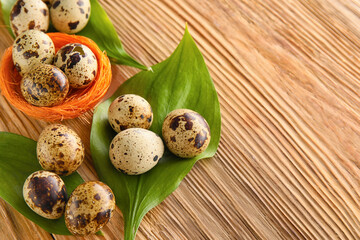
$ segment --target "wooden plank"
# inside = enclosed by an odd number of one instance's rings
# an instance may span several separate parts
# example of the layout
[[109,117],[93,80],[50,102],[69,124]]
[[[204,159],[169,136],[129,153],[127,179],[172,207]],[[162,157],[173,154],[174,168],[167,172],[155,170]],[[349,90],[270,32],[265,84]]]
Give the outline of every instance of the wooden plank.
[[[188,22],[190,31],[204,55],[219,95],[222,114],[222,137],[216,157],[198,162],[178,189],[161,204],[146,215],[139,228],[138,239],[360,239],[359,177],[360,155],[360,97],[360,29],[360,5],[358,1],[342,0],[327,1],[323,0],[267,0],[261,1],[251,0],[149,1],[101,0],[102,4],[112,20],[128,52],[149,66],[165,59],[176,47],[183,33],[184,23]],[[25,239],[27,235],[37,239],[51,239],[50,235],[26,219],[1,200],[0,205],[0,231],[6,239]],[[9,105],[4,98],[0,96],[0,130],[14,132],[36,140],[41,130],[47,123],[29,118]],[[88,112],[79,118],[64,123],[79,132],[86,146],[86,160],[79,171],[85,180],[98,179],[92,165],[89,147],[89,138],[92,113]],[[121,212],[117,209],[110,223],[103,230],[106,239],[122,239],[123,223]],[[114,77],[108,96],[123,82],[139,70],[122,66],[113,66]],[[0,28],[0,52],[11,44],[11,39],[5,28]],[[52,236],[56,239],[74,239],[74,237]]]

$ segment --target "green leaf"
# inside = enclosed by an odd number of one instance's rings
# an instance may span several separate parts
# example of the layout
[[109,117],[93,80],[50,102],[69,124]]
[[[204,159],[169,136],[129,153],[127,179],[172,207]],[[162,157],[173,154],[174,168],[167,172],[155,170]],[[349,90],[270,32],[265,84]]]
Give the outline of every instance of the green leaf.
[[91,14],[90,19],[87,25],[79,34],[90,38],[96,42],[100,48],[100,49],[105,50],[112,63],[126,65],[134,67],[145,70],[149,70],[147,67],[139,63],[131,57],[126,53],[120,40],[113,25],[107,15],[105,11],[98,2],[97,0],[91,0]]
[[[126,53],[113,25],[110,20],[105,11],[101,6],[97,0],[90,0],[91,4],[91,13],[89,21],[87,25],[81,32],[77,33],[79,35],[85,36],[91,39],[96,42],[100,49],[106,51],[109,58],[114,64],[121,64],[130,66],[138,68],[144,70],[148,70],[150,69],[135,60]],[[10,26],[10,14],[12,7],[16,0],[1,0],[1,4],[4,21],[10,32],[13,36]],[[50,26],[49,31],[54,28]]]
[[[22,193],[23,185],[27,177],[32,173],[42,169],[37,159],[36,150],[36,142],[23,136],[5,132],[0,132],[0,197],[3,199],[23,215],[47,231],[51,233],[65,235],[70,235],[70,233],[65,226],[64,217],[56,220],[49,220],[38,215],[30,209],[24,201]],[[62,177],[66,185],[68,196],[70,196],[71,192],[83,181],[78,173],[74,173],[69,176]]]
[[10,14],[12,7],[16,1],[17,0],[1,0],[1,5],[3,18],[5,25],[8,29],[8,30],[13,37],[15,37],[14,36],[10,27]]
[[[154,72],[143,71],[128,80],[118,89],[114,95],[96,108],[93,119],[90,143],[93,161],[99,177],[111,187],[115,194],[117,204],[123,213],[125,221],[125,239],[134,239],[141,220],[149,210],[159,204],[178,187],[182,180],[199,159],[211,157],[215,154],[219,143],[220,136],[221,120],[219,104],[217,94],[202,55],[191,36],[186,28],[183,38],[176,50],[169,58],[153,67]],[[112,165],[108,155],[109,145],[115,134],[108,122],[107,114],[109,106],[114,99],[120,95],[129,93],[136,94],[148,100],[153,109],[154,119],[151,130],[160,135],[163,121],[167,114],[174,109],[187,108],[199,112],[208,121],[211,131],[211,141],[206,151],[197,157],[190,159],[180,159],[166,150],[162,160],[151,170],[144,174],[136,176],[130,176],[117,171]]]

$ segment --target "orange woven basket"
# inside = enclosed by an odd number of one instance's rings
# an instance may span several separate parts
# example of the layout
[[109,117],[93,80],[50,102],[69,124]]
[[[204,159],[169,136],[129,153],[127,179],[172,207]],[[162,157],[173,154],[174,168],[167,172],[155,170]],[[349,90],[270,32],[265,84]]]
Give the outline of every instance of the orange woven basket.
[[98,72],[96,78],[88,87],[81,89],[73,89],[71,88],[66,98],[62,104],[51,107],[40,107],[34,106],[25,101],[21,93],[20,86],[21,77],[15,68],[12,59],[12,47],[6,49],[0,64],[0,87],[2,95],[15,107],[29,116],[34,118],[52,122],[67,119],[72,119],[77,117],[89,110],[94,108],[97,103],[104,97],[110,85],[112,75],[110,62],[108,58],[91,39],[82,36],[74,35],[70,35],[62,33],[47,33],[54,43],[57,52],[62,46],[63,46],[69,43],[80,43],[89,47],[97,58],[98,64]]

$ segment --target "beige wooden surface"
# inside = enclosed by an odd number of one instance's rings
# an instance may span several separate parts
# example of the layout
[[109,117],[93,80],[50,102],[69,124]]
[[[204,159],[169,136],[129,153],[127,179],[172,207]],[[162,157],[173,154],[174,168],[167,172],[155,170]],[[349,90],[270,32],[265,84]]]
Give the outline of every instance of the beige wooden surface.
[[[356,0],[213,0],[152,1],[100,0],[112,20],[128,52],[148,66],[163,60],[175,49],[183,34],[185,22],[188,22],[190,31],[204,55],[219,95],[222,114],[222,136],[216,157],[198,162],[176,191],[161,204],[146,215],[139,228],[137,239],[360,239],[360,99],[360,3]],[[0,239],[72,239],[74,237],[52,236],[25,218],[2,200],[0,204]],[[9,105],[7,101],[0,97],[0,130],[21,134],[36,140],[40,132],[48,123],[29,118]],[[92,113],[90,112],[77,119],[64,122],[79,132],[86,146],[86,160],[79,171],[85,180],[97,179],[90,156],[89,141]],[[123,223],[121,212],[117,209],[111,221],[104,229],[105,239],[122,239]],[[138,70],[129,67],[113,66],[114,76],[109,94]],[[3,26],[0,30],[0,53],[13,42]]]

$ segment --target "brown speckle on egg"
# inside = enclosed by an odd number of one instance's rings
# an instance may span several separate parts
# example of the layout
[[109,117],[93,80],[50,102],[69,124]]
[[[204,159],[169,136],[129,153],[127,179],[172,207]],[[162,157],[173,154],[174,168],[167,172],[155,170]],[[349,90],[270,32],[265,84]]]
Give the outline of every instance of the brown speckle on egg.
[[23,187],[23,196],[25,201],[30,208],[39,215],[49,219],[56,219],[61,217],[64,212],[65,208],[65,204],[67,199],[66,187],[63,181],[59,176],[54,173],[46,171],[37,171],[30,175],[26,180]]
[[41,133],[38,140],[37,147],[37,155],[40,165],[46,170],[54,172],[60,175],[68,175],[76,171],[83,161],[85,153],[82,141],[78,135],[73,130],[68,127],[64,125],[58,124],[53,124],[46,127]]
[[40,10],[43,15],[46,16],[47,16],[48,12],[48,9],[44,9],[46,8]]
[[59,6],[60,2],[60,0],[55,1],[52,5],[52,8],[55,9]]
[[131,94],[128,94],[117,97],[112,103],[109,108],[108,113],[108,119],[110,124],[115,131],[119,132],[129,128],[142,128],[147,129],[151,127],[152,121],[152,115],[153,117],[152,109],[149,103],[143,98],[137,95]]
[[196,156],[200,154],[205,151],[209,144],[211,139],[209,126],[205,119],[198,113],[188,109],[178,109],[169,113],[166,117],[163,123],[162,130],[162,135],[166,145],[171,152],[176,155],[183,158],[191,158]]
[[70,30],[72,30],[76,29],[79,23],[79,21],[75,21],[77,22],[69,22],[68,25]]
[[29,103],[36,106],[47,107],[56,105],[62,103],[66,96],[69,90],[69,84],[67,78],[61,70],[53,66],[45,64],[41,64],[36,66],[33,70],[25,74],[21,81],[20,86],[22,94],[25,100]]
[[35,20],[31,20],[28,24],[28,29],[31,30],[29,29],[34,29],[35,27]]
[[83,236],[96,233],[98,231],[111,219],[112,212],[115,208],[115,199],[112,190],[104,183],[97,181],[89,181],[78,186],[72,193],[66,206],[65,215],[65,222],[68,229],[72,234]]
[[42,0],[45,4],[50,5],[53,1],[54,0]]
[[39,53],[36,51],[28,50],[23,53],[23,57],[26,59],[28,59],[32,57],[39,58]]

